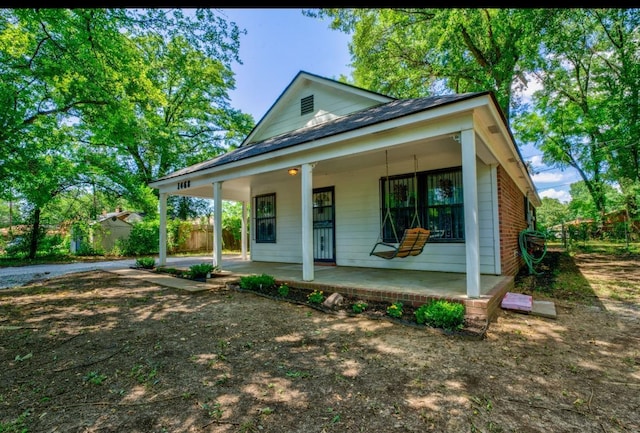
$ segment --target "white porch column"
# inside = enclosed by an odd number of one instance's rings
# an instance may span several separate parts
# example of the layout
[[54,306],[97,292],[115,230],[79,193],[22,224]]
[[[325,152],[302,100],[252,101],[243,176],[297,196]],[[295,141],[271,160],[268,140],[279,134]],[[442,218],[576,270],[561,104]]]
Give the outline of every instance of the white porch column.
[[167,199],[168,193],[162,193],[162,191],[159,195],[159,216],[160,220],[159,225],[159,266],[165,266],[167,259]]
[[467,297],[476,298],[480,296],[480,272],[479,249],[478,205],[477,182],[476,153],[475,133],[473,129],[461,131],[462,174],[463,178],[464,218],[465,226],[466,268]]
[[314,281],[314,275],[313,235],[313,205],[312,201],[313,189],[312,177],[314,164],[303,164],[301,167],[301,202],[302,250],[302,266],[303,274],[302,279],[305,281]]
[[248,238],[247,233],[247,203],[244,201],[242,201],[241,228],[241,260],[247,260],[247,242]]
[[214,182],[213,185],[214,211],[213,234],[213,266],[221,267],[222,263],[222,197],[221,190],[222,182]]

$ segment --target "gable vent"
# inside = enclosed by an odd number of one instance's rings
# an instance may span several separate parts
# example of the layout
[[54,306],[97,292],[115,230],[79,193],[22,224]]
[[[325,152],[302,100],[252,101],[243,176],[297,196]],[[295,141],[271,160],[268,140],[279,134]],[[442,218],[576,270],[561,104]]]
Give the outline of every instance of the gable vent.
[[314,97],[315,96],[311,95],[301,99],[301,115],[303,115],[311,113],[314,111]]

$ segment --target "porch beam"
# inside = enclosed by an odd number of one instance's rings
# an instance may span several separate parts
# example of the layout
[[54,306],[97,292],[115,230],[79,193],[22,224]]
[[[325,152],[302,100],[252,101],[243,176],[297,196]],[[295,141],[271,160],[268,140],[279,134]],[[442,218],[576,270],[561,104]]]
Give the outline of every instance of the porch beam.
[[247,241],[248,237],[247,228],[247,201],[242,201],[241,225],[241,257],[243,261],[247,259]]
[[159,195],[159,216],[160,220],[159,225],[159,266],[165,266],[167,262],[167,199],[168,193],[161,192]]
[[312,177],[314,164],[307,164],[301,165],[301,218],[302,234],[301,238],[302,244],[302,267],[303,274],[302,279],[305,281],[314,281],[314,264],[313,241],[313,205],[312,201],[313,187],[313,181]]
[[479,228],[478,219],[478,205],[475,131],[471,129],[467,129],[460,132],[460,137],[462,160],[463,193],[464,205],[465,240],[466,258],[466,290],[468,298],[478,298],[480,294]]
[[222,186],[222,182],[213,182],[214,213],[213,234],[213,266],[217,266],[221,268],[222,262]]

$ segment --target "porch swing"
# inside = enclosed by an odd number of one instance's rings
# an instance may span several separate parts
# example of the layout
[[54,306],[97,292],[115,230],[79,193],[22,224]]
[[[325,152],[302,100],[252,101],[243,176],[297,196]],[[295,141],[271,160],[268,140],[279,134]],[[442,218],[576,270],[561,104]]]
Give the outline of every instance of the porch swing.
[[[381,224],[380,235],[370,254],[384,259],[402,258],[421,254],[430,235],[430,231],[421,227],[418,210],[417,197],[413,200],[414,204],[414,214],[409,228],[405,229],[401,239],[399,239],[392,216],[390,211],[389,200],[390,193],[385,193],[385,205],[386,211]],[[384,227],[388,219],[397,245],[384,242]],[[386,187],[389,188],[389,179],[388,158],[387,151],[385,151],[386,175]],[[417,189],[417,159],[414,154],[414,184]],[[379,246],[387,247],[387,249],[376,251]]]

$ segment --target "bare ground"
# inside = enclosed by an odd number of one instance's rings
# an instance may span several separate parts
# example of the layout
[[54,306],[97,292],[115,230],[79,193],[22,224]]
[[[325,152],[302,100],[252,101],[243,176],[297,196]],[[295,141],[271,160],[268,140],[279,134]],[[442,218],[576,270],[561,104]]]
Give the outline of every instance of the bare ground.
[[[363,317],[339,317],[302,306],[230,290],[192,294],[102,272],[79,273],[0,292],[0,432],[542,432],[640,432],[640,309],[640,264],[637,257],[615,258],[591,254],[573,257],[551,253],[543,275],[518,279],[519,292],[533,293],[535,299],[554,300],[559,315],[556,320],[502,311],[480,340],[467,339],[415,327]],[[576,277],[571,283],[586,289],[575,295],[563,289],[551,290],[560,273]]]

